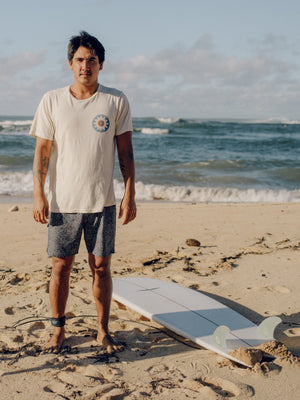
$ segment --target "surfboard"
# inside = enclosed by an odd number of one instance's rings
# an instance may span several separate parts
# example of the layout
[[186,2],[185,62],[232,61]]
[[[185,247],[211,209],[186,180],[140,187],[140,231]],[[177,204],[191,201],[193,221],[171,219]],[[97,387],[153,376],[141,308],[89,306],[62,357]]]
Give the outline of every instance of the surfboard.
[[273,335],[276,327],[282,320],[278,317],[268,317],[258,326],[242,315],[216,300],[202,293],[175,283],[161,280],[142,277],[126,277],[128,278],[113,279],[113,299],[129,308],[203,347],[245,366],[249,367],[250,365],[234,357],[229,353],[242,347],[251,348],[274,339]]

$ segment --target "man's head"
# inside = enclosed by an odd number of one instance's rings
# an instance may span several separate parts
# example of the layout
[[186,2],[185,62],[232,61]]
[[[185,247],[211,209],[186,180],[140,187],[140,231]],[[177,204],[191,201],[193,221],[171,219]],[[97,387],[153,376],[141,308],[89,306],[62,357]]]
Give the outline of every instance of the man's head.
[[98,40],[98,39],[90,35],[86,32],[81,30],[80,35],[76,36],[73,36],[70,40],[68,47],[68,59],[71,64],[72,64],[73,59],[74,55],[80,46],[85,47],[91,50],[91,52],[98,57],[100,65],[104,61],[105,57],[105,50],[103,46]]

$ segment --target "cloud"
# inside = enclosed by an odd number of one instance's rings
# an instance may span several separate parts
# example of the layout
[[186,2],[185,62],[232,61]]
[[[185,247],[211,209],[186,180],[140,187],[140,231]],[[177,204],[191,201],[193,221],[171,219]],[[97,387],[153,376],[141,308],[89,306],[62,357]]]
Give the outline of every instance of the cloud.
[[256,44],[256,51],[253,50],[242,56],[224,54],[216,49],[212,37],[204,34],[196,43],[189,47],[178,46],[150,55],[141,54],[118,63],[107,63],[105,73],[112,83],[119,86],[128,92],[134,108],[138,113],[142,113],[142,108],[156,114],[164,112],[182,116],[186,114],[196,117],[205,114],[220,116],[237,117],[242,114],[254,114],[287,112],[296,111],[295,101],[299,102],[299,95],[295,92],[295,88],[299,83],[299,66],[294,62],[286,61],[275,48],[283,47],[287,50],[287,44],[284,38],[268,35]]
[[[116,87],[124,91],[129,98],[134,116],[174,116],[197,118],[240,117],[255,118],[290,117],[297,117],[300,100],[300,86],[298,58],[294,56],[297,51],[296,42],[292,45],[284,37],[268,35],[258,40],[253,40],[246,45],[242,54],[226,53],[217,48],[211,35],[203,35],[194,43],[186,45],[177,45],[152,54],[141,54],[116,62],[106,60],[99,81],[105,85]],[[46,53],[24,53],[0,59],[0,106],[3,113],[20,114],[33,114],[44,92],[59,87],[70,84],[73,78],[68,68],[65,57],[46,64]]]
[[288,53],[290,48],[290,44],[286,37],[281,35],[277,35],[270,33],[259,39],[253,39],[248,40],[248,44],[250,49],[253,53],[257,53],[265,55],[274,56],[281,56],[285,53]]
[[217,52],[214,48],[211,37],[203,37],[194,44],[191,48],[185,49],[179,47],[150,55],[140,55],[124,61],[120,64],[116,63],[110,65],[110,72],[114,74],[114,78],[118,81],[123,81],[128,83],[141,82],[142,84],[157,83],[164,84],[169,82],[171,76],[183,84],[201,85],[205,84],[212,85],[221,84],[227,86],[250,86],[262,80],[269,79],[274,79],[277,77],[286,78],[292,73],[298,70],[298,66],[294,64],[262,54],[262,49],[253,56],[243,58],[235,56],[227,56]]
[[1,81],[6,81],[7,79],[11,79],[19,73],[26,70],[30,70],[35,67],[41,64],[44,60],[45,56],[44,52],[37,53],[29,52],[26,52],[7,57],[0,58],[0,77]]
[[14,115],[33,115],[44,93],[50,90],[67,85],[70,80],[70,74],[66,66],[67,64],[65,58],[58,59],[55,63],[45,63],[46,59],[46,52],[37,53],[31,52],[25,52],[9,57],[0,59],[0,106],[1,114]]

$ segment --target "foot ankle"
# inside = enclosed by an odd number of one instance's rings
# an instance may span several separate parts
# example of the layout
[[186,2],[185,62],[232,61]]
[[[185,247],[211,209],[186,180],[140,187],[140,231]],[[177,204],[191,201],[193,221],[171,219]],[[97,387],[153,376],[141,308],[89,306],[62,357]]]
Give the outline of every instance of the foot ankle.
[[46,343],[44,347],[43,346],[44,351],[55,353],[59,353],[61,351],[64,341],[66,340],[64,328],[56,327],[55,327],[53,331],[53,333],[48,342]]
[[103,336],[98,334],[97,339],[96,339],[99,344],[105,347],[108,353],[112,354],[116,352],[119,352],[124,351],[124,344],[119,342],[112,337],[109,333],[107,333]]

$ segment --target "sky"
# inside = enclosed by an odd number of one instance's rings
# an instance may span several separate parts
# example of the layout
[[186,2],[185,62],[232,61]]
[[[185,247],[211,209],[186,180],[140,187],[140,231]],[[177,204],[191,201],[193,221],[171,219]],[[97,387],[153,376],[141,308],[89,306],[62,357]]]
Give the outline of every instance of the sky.
[[172,117],[208,119],[233,118],[269,120],[276,119],[299,120],[300,108],[300,0],[294,0],[120,0],[15,0],[2,4],[0,18],[0,115],[16,115],[33,116],[42,96],[46,91],[73,84],[73,75],[69,68],[66,55],[69,38],[84,30],[97,37],[106,48],[106,60],[98,78],[101,84],[118,88],[124,92],[130,101],[133,117]]

